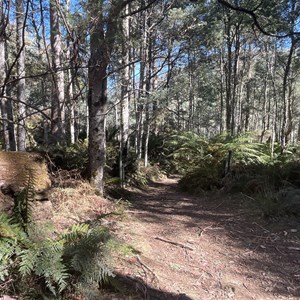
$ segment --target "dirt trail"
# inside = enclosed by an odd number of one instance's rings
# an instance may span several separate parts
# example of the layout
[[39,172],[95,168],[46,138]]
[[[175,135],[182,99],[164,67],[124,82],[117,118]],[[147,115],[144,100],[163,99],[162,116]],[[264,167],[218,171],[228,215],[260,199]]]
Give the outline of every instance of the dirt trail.
[[260,212],[251,205],[252,200],[238,195],[233,196],[217,194],[195,197],[184,194],[177,189],[177,180],[174,178],[155,183],[145,190],[136,190],[132,197],[133,201],[128,213],[128,218],[117,225],[116,232],[121,239],[135,248],[139,254],[133,257],[129,257],[119,262],[116,271],[124,277],[133,279],[137,282],[136,287],[143,295],[143,299],[188,299],[193,300],[226,299],[263,299],[300,299],[300,252],[299,225],[296,220],[290,219],[288,224],[282,225],[279,221],[268,224],[262,217]]

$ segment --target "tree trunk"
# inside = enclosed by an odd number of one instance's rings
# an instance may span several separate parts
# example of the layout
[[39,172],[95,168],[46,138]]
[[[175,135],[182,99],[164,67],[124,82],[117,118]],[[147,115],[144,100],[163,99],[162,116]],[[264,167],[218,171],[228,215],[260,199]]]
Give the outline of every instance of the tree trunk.
[[5,45],[6,39],[6,17],[4,14],[4,1],[1,1],[0,12],[0,68],[0,88],[1,86],[0,95],[1,107],[2,127],[4,148],[6,151],[10,150],[9,136],[8,125],[7,104],[6,91],[6,49]]
[[282,97],[283,103],[282,121],[281,130],[281,137],[280,141],[281,149],[281,153],[284,153],[287,144],[289,140],[290,131],[289,128],[289,121],[292,122],[289,118],[291,109],[289,104],[290,102],[289,95],[288,91],[290,82],[289,81],[290,71],[292,62],[292,58],[294,51],[295,42],[293,37],[291,37],[291,41],[290,48],[287,61],[284,72],[283,81]]
[[26,104],[25,73],[25,26],[24,5],[23,0],[16,0],[16,11],[17,33],[16,41],[17,45],[17,51],[19,55],[17,63],[17,76],[18,80],[17,87],[18,111],[17,138],[17,143],[18,151],[26,151],[26,130],[25,126],[26,110]]
[[[130,82],[129,56],[130,50],[129,44],[130,34],[130,22],[129,17],[123,18],[123,37],[124,39],[122,47],[122,62],[123,68],[122,72],[121,89],[121,115],[120,146],[119,163],[120,175],[121,187],[124,187],[125,177],[125,167],[127,159],[128,142],[129,130],[129,104],[130,96],[129,92]],[[128,14],[129,10],[128,4],[125,10],[125,14]]]
[[142,158],[143,137],[144,131],[143,113],[145,106],[145,89],[146,91],[145,82],[145,75],[147,56],[146,48],[147,44],[146,20],[145,15],[142,15],[142,24],[143,28],[142,37],[142,41],[140,49],[140,67],[139,86],[138,101],[137,105],[136,118],[136,150],[138,161]]
[[89,80],[89,93],[88,97],[89,117],[89,170],[90,180],[95,186],[100,194],[103,194],[104,188],[104,171],[106,160],[106,124],[107,102],[107,69],[115,42],[115,38],[118,32],[117,19],[119,14],[123,8],[123,3],[116,2],[112,1],[111,5],[107,7],[108,11],[104,11],[104,1],[98,1],[90,0],[88,4],[89,5],[91,22],[90,33],[90,51],[89,70],[88,74]]
[[51,131],[53,142],[64,143],[65,130],[64,125],[64,108],[65,104],[64,89],[64,73],[62,69],[62,46],[60,29],[59,22],[59,17],[58,8],[56,7],[57,3],[55,0],[50,0],[50,17],[51,39],[52,61],[52,75],[53,79],[52,94],[51,117]]

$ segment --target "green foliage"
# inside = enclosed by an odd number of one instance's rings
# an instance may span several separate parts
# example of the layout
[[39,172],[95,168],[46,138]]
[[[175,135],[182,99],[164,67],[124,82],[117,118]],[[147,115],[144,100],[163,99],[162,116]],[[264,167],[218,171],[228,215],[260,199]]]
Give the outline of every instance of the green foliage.
[[37,278],[43,278],[46,286],[51,292],[52,294],[56,295],[62,292],[66,288],[69,275],[67,271],[67,267],[63,261],[63,249],[64,249],[62,241],[45,240],[39,243],[32,243],[27,247],[21,251],[19,258],[19,271],[22,276],[28,276],[33,274],[37,276]]
[[184,173],[192,169],[199,164],[199,162],[206,159],[208,143],[205,139],[198,135],[192,132],[181,132],[183,133],[173,135],[168,138],[166,142],[166,146],[169,150],[168,159],[172,161],[173,167],[174,170],[180,173]]
[[158,164],[155,164],[144,167],[142,161],[139,161],[135,172],[134,172],[128,176],[128,182],[133,185],[138,186],[144,186],[150,182],[150,181],[154,181],[164,177],[165,175],[161,170]]
[[75,143],[68,146],[64,145],[60,145],[58,144],[50,147],[46,149],[39,149],[40,152],[46,152],[49,156],[52,163],[49,168],[53,168],[53,163],[56,169],[71,170],[79,170],[80,172],[84,172],[86,168],[88,160],[88,144],[87,140],[80,140]]
[[272,217],[285,216],[289,216],[300,217],[300,189],[290,187],[282,189],[279,191],[274,190],[267,186],[266,186],[264,190],[256,196],[256,198],[260,207],[263,212],[264,216],[268,218]]
[[135,248],[130,245],[122,243],[120,241],[111,238],[108,242],[107,241],[106,248],[110,250],[108,251],[113,251],[114,253],[118,253],[122,255],[123,256],[132,256],[140,253]]
[[194,193],[198,193],[202,191],[209,190],[213,190],[221,187],[221,172],[215,167],[210,167],[209,164],[204,164],[191,171],[186,173],[186,175],[179,181],[179,185],[182,190]]
[[13,217],[16,223],[20,225],[27,234],[28,225],[31,221],[32,211],[32,204],[34,200],[35,192],[35,184],[36,180],[35,175],[32,169],[27,169],[27,171],[25,181],[25,186],[17,195],[14,199]]
[[105,262],[103,248],[109,237],[108,231],[105,228],[101,227],[90,228],[87,224],[76,224],[69,231],[62,235],[62,239],[64,242],[65,247],[64,252],[64,258],[71,272],[79,275],[79,281],[83,284],[91,284],[94,282],[101,282],[111,276],[113,275]]
[[268,187],[267,186],[264,190],[256,195],[256,199],[260,208],[262,211],[264,216],[268,218],[271,217],[278,216],[280,213],[280,203],[278,198],[276,194],[273,190]]
[[[26,234],[21,226],[17,224],[5,214],[0,214],[0,281],[4,282],[9,279],[12,280],[18,280],[18,287],[22,282],[32,278],[36,282],[43,283],[43,286],[54,295],[58,295],[62,293],[70,283],[79,283],[86,285],[100,282],[112,275],[105,261],[105,255],[104,246],[109,236],[107,230],[99,226],[91,227],[86,224],[76,224],[56,239],[45,239],[41,233],[38,238],[30,235],[37,230],[30,231]],[[18,291],[21,293],[26,293],[26,291]]]
[[12,273],[16,266],[15,261],[15,257],[20,255],[21,251],[20,241],[22,241],[27,237],[23,230],[18,224],[14,224],[11,218],[7,217],[9,216],[1,212],[0,217],[0,282],[4,281],[8,278],[12,278]]

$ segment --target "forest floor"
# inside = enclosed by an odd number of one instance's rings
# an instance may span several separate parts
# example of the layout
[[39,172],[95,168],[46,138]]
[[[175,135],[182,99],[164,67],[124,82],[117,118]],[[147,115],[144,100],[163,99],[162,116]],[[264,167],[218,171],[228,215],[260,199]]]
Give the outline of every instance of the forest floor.
[[219,192],[208,193],[201,196],[191,196],[180,191],[177,187],[178,178],[168,178],[152,184],[148,188],[131,190],[130,206],[126,211],[126,217],[114,225],[113,232],[121,241],[131,245],[137,254],[115,258],[115,272],[120,280],[130,284],[142,295],[136,298],[114,296],[114,299],[179,299],[184,300],[235,299],[253,299],[257,300],[280,299],[300,299],[300,223],[295,219],[265,220],[253,200],[243,195],[229,195]]

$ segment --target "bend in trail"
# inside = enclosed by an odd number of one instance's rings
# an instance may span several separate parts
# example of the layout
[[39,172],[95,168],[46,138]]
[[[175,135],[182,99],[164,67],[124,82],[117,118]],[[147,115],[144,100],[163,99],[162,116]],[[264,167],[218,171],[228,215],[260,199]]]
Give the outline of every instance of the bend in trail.
[[225,299],[300,299],[300,245],[298,232],[294,229],[294,220],[284,227],[279,224],[274,228],[265,221],[250,200],[240,195],[230,195],[211,193],[197,197],[181,193],[177,187],[177,180],[169,178],[152,184],[145,190],[136,190],[133,194],[132,206],[128,211],[128,219],[118,224],[117,232],[119,237],[134,247],[138,254],[133,258],[126,259],[118,264],[117,272],[123,276],[134,280],[139,283],[135,287],[142,293],[143,299],[188,299],[192,300]]

